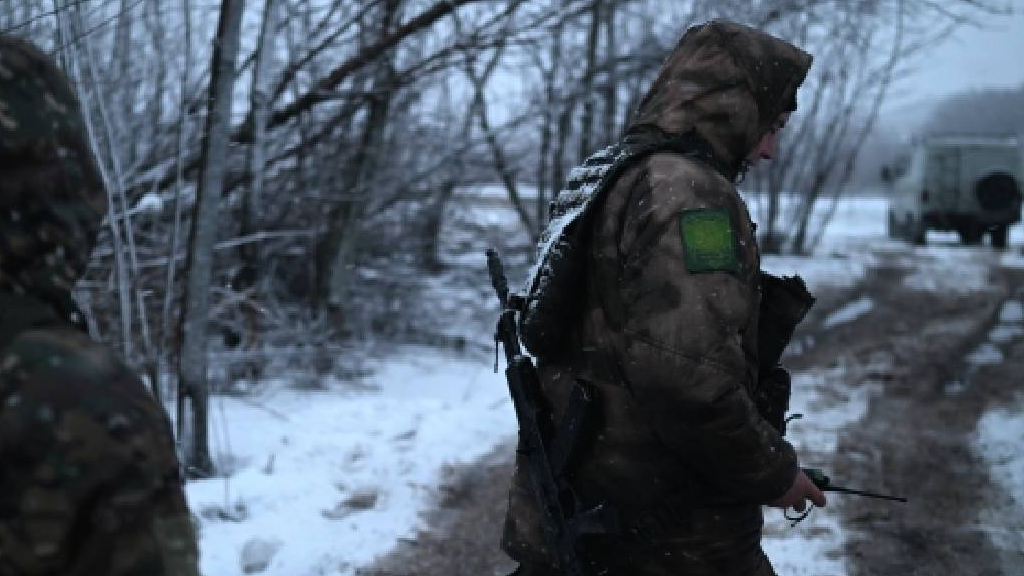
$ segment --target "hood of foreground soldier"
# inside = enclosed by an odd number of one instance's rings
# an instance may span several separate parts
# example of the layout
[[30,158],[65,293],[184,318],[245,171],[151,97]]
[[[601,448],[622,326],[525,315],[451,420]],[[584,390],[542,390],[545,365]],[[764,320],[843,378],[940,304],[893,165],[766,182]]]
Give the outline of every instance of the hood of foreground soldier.
[[747,156],[770,129],[780,114],[795,103],[795,96],[811,65],[811,55],[788,43],[753,28],[724,21],[714,21],[688,29],[666,61],[657,78],[639,106],[629,132],[655,126],[672,137],[695,130],[711,146],[716,158],[735,178]]
[[27,42],[0,34],[0,290],[41,300],[67,320],[72,313],[71,290],[84,271],[106,208],[105,191],[87,142],[86,130],[78,102],[66,77],[46,55]]

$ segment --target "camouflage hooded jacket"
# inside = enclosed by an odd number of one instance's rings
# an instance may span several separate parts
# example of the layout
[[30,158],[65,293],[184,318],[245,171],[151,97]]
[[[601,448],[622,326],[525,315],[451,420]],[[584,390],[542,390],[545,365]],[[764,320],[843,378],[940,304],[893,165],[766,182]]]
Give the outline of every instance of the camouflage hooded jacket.
[[[811,56],[787,43],[745,26],[717,21],[689,29],[675,48],[639,108],[629,132],[658,131],[671,137],[695,131],[711,148],[722,174],[705,162],[670,153],[650,154],[620,175],[596,208],[587,233],[586,308],[563,358],[538,358],[542,385],[556,415],[561,412],[576,378],[597,384],[601,398],[601,419],[570,483],[587,506],[605,502],[615,507],[628,526],[663,510],[669,500],[675,502],[672,522],[660,523],[660,540],[672,540],[673,566],[664,573],[749,574],[765,562],[760,549],[761,505],[781,496],[793,481],[798,467],[793,449],[757,412],[751,396],[758,386],[757,351],[760,261],[750,217],[732,182],[749,154],[792,101],[810,66]],[[547,557],[525,459],[519,457],[510,493],[503,547],[516,560],[543,563]],[[637,554],[649,559],[654,553],[624,551],[621,537],[591,536],[590,556],[607,558],[608,574],[642,573]],[[711,232],[729,231],[710,240],[700,232],[702,222],[712,222]],[[713,245],[724,242],[728,249],[724,254]]]
[[86,141],[82,117],[70,84],[49,58],[26,42],[0,35],[0,330],[0,576],[194,576],[198,574],[195,534],[185,502],[169,421],[141,382],[114,354],[89,339],[71,301],[71,288],[84,270],[106,208],[106,195]]

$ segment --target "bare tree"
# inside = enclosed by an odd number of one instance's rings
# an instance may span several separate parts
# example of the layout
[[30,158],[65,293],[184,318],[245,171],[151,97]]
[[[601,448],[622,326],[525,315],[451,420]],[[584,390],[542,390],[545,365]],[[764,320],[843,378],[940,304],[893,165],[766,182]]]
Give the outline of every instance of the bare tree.
[[[320,257],[320,299],[336,312],[340,313],[345,301],[346,292],[353,278],[352,260],[361,232],[360,226],[369,193],[366,186],[380,163],[382,135],[391,105],[396,74],[393,57],[378,60],[369,82],[371,101],[357,150],[348,167],[343,189],[346,198],[337,204],[328,216],[329,230],[317,249]],[[372,23],[367,28],[368,45],[372,46],[391,36],[402,4],[402,0],[385,0],[378,14],[372,14],[367,21]]]
[[[219,207],[230,126],[231,96],[235,79],[235,68],[244,0],[223,0],[212,59],[212,74],[207,105],[207,118],[203,136],[203,148],[199,182],[189,238],[179,366],[178,424],[180,436],[187,417],[192,434],[185,446],[185,464],[190,473],[198,477],[213,474],[213,465],[209,452],[207,427],[209,394],[207,367],[207,333],[213,263],[213,248],[218,228]],[[190,407],[190,414],[186,415],[185,406]]]
[[594,93],[594,80],[597,73],[598,62],[597,60],[602,20],[602,12],[603,0],[593,0],[591,5],[589,18],[590,20],[586,46],[586,65],[580,90],[582,95],[583,102],[580,132],[580,140],[579,155],[581,160],[585,158],[592,153],[596,97]]
[[[166,255],[164,290],[160,318],[160,330],[157,357],[157,368],[153,378],[158,399],[163,402],[162,394],[163,386],[159,384],[164,378],[164,370],[169,371],[168,362],[169,351],[177,331],[172,321],[172,307],[175,300],[176,288],[177,256],[180,246],[184,188],[183,168],[188,118],[188,96],[189,72],[192,53],[192,37],[191,4],[190,0],[181,0],[183,31],[183,64],[181,68],[179,98],[179,115],[176,130],[175,162],[176,178],[173,195],[168,248]],[[176,415],[181,421],[181,412]]]
[[[766,3],[753,20],[773,32],[795,40],[815,55],[815,64],[801,95],[801,107],[783,138],[783,157],[753,171],[750,189],[764,201],[759,203],[760,243],[764,252],[788,251],[803,254],[823,232],[839,199],[847,191],[861,150],[876,121],[881,106],[902,63],[969,20],[973,14],[998,11],[996,4],[984,2],[956,2],[944,7],[923,0],[877,0],[870,3],[839,6],[822,0],[811,0],[795,11],[787,2]],[[881,58],[877,47],[888,44],[887,55]],[[823,199],[829,202],[821,212]]]

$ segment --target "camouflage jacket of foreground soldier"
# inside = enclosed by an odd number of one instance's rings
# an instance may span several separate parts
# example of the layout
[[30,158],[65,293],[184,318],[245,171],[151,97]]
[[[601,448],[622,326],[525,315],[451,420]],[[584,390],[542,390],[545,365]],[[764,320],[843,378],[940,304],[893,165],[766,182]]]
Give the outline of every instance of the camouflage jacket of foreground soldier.
[[137,377],[111,352],[89,339],[71,301],[71,288],[84,270],[106,208],[105,192],[91,156],[78,104],[65,77],[46,56],[28,43],[0,35],[0,332],[0,576],[196,576],[198,572],[195,533],[184,497],[169,421]]
[[[600,418],[572,474],[570,482],[586,507],[605,501],[617,510],[623,530],[618,534],[583,536],[588,572],[611,576],[670,575],[766,575],[774,573],[760,547],[761,506],[781,496],[794,482],[798,463],[792,446],[759,415],[752,400],[758,387],[758,316],[760,300],[760,262],[751,219],[733,184],[746,158],[792,99],[810,67],[811,56],[787,43],[747,27],[719,21],[691,28],[683,37],[640,106],[629,134],[658,133],[671,137],[694,133],[711,151],[713,163],[667,151],[646,155],[621,173],[595,207],[583,233],[586,259],[582,317],[568,330],[566,353],[537,359],[543,391],[555,414],[563,412],[572,385],[578,378],[598,386]],[[509,555],[523,564],[521,575],[552,574],[536,504],[524,457],[517,457],[502,545]]]

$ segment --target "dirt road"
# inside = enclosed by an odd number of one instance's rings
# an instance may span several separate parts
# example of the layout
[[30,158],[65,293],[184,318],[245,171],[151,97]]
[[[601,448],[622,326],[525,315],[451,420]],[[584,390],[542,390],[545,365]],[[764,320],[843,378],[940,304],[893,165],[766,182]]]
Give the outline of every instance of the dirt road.
[[[996,267],[992,254],[979,251],[976,256],[990,262],[989,277],[985,290],[962,292],[913,290],[901,282],[928,256],[887,255],[856,291],[869,296],[874,304],[872,311],[855,322],[830,331],[810,327],[819,337],[814,348],[789,362],[796,371],[837,362],[881,383],[881,393],[872,396],[866,416],[843,431],[832,464],[833,475],[847,485],[869,487],[907,496],[911,501],[905,506],[851,497],[833,497],[843,513],[846,565],[850,575],[970,574],[975,575],[1024,574],[1024,514],[1014,509],[1012,500],[989,476],[988,467],[973,446],[978,420],[985,410],[1008,403],[1020,389],[1024,343],[1010,339],[1002,343],[985,342],[1006,302],[1024,300],[1024,271]],[[1001,353],[1002,360],[986,366],[978,350]],[[954,263],[948,272],[954,279],[958,271]]]
[[[818,305],[798,334],[798,353],[787,359],[792,371],[808,371],[842,365],[850,376],[875,383],[865,416],[840,431],[838,448],[828,463],[836,483],[898,493],[911,499],[905,506],[851,497],[833,497],[830,502],[840,510],[845,543],[841,554],[848,575],[1024,575],[1024,513],[991,477],[981,455],[976,452],[975,433],[979,418],[988,409],[1009,404],[1021,386],[1024,369],[1024,338],[1017,336],[990,341],[989,336],[1006,302],[1024,302],[1024,270],[1000,267],[996,254],[980,249],[897,250],[890,247],[878,253],[878,264],[854,288],[820,291]],[[497,549],[513,447],[503,446],[478,465],[453,473],[450,490],[430,518],[430,528],[360,575],[367,576],[472,576],[506,575],[513,567]],[[836,311],[855,300],[871,304],[852,320],[836,325]],[[933,280],[921,290],[921,270],[931,270]]]

